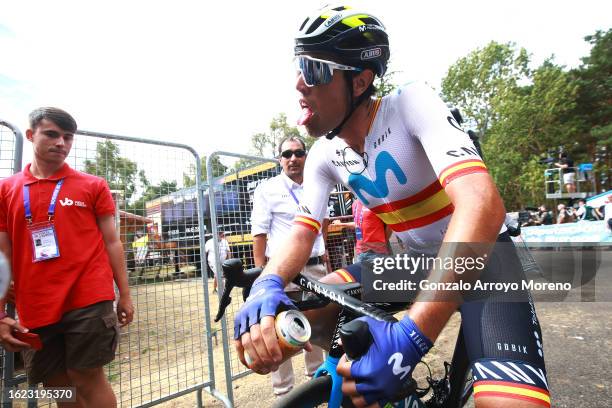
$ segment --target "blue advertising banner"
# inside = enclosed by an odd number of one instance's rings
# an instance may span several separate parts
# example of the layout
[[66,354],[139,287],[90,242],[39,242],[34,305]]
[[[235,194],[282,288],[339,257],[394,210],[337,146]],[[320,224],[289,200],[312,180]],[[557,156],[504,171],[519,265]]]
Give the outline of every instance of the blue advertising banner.
[[601,242],[612,243],[612,234],[604,221],[581,221],[574,223],[559,224],[525,227],[521,227],[521,234],[524,241],[541,243],[548,242]]

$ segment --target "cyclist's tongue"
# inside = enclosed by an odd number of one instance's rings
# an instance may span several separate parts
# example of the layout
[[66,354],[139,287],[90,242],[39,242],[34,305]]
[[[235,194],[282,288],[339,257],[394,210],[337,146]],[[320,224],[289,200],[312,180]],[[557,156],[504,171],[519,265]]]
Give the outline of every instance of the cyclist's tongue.
[[297,124],[301,126],[307,124],[310,120],[312,118],[313,114],[312,110],[309,107],[305,106],[302,109],[302,113],[299,119],[298,120]]

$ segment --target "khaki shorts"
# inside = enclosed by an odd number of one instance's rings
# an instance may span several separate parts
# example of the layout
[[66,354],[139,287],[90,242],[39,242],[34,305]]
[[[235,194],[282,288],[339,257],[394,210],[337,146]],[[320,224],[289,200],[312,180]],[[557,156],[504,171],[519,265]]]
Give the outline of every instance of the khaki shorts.
[[29,384],[36,384],[44,381],[59,373],[65,372],[69,369],[77,369],[102,367],[114,359],[119,337],[118,320],[111,301],[104,301],[65,313],[59,322],[31,330],[40,336],[44,347],[39,351],[29,349],[22,352]]

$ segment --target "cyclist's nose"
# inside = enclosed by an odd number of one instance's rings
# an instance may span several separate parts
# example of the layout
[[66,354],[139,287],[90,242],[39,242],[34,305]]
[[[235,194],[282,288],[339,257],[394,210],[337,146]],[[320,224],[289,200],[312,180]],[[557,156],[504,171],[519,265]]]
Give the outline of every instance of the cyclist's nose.
[[296,90],[302,94],[306,94],[310,88],[305,83],[303,77],[303,75],[298,70],[296,81]]

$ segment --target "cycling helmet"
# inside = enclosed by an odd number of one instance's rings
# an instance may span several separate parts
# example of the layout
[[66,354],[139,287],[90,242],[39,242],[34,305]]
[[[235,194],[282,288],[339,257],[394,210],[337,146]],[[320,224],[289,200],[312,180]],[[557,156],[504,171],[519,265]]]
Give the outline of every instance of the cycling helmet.
[[315,14],[305,19],[300,28],[295,40],[294,54],[297,56],[305,54],[320,53],[338,57],[338,62],[359,68],[371,68],[380,78],[384,75],[390,55],[388,37],[380,20],[370,14],[346,6],[330,7],[326,6]]

